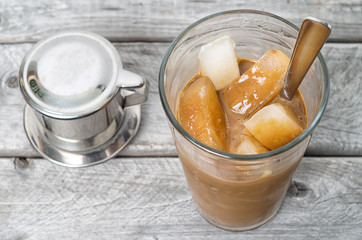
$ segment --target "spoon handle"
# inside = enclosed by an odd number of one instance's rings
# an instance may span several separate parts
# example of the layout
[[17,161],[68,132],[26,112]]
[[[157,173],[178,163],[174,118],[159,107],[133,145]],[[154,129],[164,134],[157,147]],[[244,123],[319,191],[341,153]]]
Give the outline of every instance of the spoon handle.
[[298,36],[292,55],[287,72],[283,88],[280,93],[280,96],[285,99],[290,101],[294,95],[301,82],[318,54],[320,50],[329,36],[331,32],[331,26],[327,23],[320,20],[312,17],[307,17],[303,22],[299,32]]

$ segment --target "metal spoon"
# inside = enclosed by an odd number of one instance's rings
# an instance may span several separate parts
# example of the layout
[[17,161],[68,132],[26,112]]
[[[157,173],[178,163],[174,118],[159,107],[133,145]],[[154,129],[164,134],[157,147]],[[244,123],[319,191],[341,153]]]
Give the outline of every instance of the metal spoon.
[[300,29],[296,43],[294,47],[292,55],[286,76],[283,88],[280,93],[280,97],[290,101],[293,97],[300,84],[313,62],[317,55],[329,36],[331,32],[331,26],[327,23],[316,18],[310,17],[304,18],[304,20]]

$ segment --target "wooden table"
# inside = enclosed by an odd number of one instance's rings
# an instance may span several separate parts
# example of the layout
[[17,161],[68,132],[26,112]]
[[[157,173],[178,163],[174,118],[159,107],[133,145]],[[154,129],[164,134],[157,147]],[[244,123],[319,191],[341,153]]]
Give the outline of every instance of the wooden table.
[[[83,0],[79,1],[63,0],[54,1],[46,0],[36,1],[2,0],[0,4],[0,219],[0,239],[153,239],[362,239],[362,0],[326,1],[309,0],[258,1],[179,1]],[[281,16],[300,26],[302,19],[307,16],[315,16],[327,21],[333,26],[333,33],[322,51],[329,69],[331,88],[329,104],[290,187],[285,200],[277,216],[263,226],[253,231],[238,233],[224,231],[210,225],[198,214],[191,198],[158,95],[157,85],[159,65],[170,43],[182,29],[200,18],[215,12],[240,8],[264,10]],[[126,69],[143,75],[150,83],[149,101],[142,106],[143,117],[138,135],[117,157],[102,164],[86,168],[68,168],[59,166],[41,158],[28,141],[23,129],[23,111],[25,103],[20,92],[17,79],[20,62],[28,49],[37,41],[48,35],[63,30],[85,30],[95,32],[111,40],[119,51]]]

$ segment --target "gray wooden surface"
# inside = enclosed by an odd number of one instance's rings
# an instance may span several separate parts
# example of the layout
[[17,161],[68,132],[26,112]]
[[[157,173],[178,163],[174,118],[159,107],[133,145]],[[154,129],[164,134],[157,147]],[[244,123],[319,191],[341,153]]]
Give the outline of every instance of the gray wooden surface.
[[313,16],[321,18],[329,22],[334,28],[331,40],[354,42],[362,40],[361,23],[362,25],[361,0],[311,0],[307,1],[299,0],[257,0],[251,1],[229,0],[148,0],[110,0],[106,1],[96,0],[81,0],[77,1],[65,0],[52,1],[48,0],[29,1],[19,0],[2,0],[0,4],[1,24],[0,40],[7,43],[36,41],[50,33],[71,29],[82,29],[96,32],[114,41],[170,41],[189,24],[207,15],[221,11],[237,9],[251,9],[267,11],[278,15],[289,20],[297,25],[307,16]]
[[0,161],[0,191],[1,195],[0,216],[2,239],[180,239],[361,239],[362,213],[361,209],[362,199],[362,179],[358,177],[362,170],[362,158],[339,158],[305,157],[299,167],[280,211],[271,221],[256,230],[240,233],[227,232],[211,226],[198,214],[188,191],[179,160],[175,158],[123,158],[109,161],[103,164],[88,168],[79,169],[60,167],[41,159],[24,160],[5,158]]
[[[0,239],[205,239],[362,239],[362,233],[362,4],[361,0],[295,1],[291,0],[277,1],[160,1],[119,1],[115,0],[101,1],[42,0],[38,1],[0,0]],[[264,226],[252,231],[240,233],[227,232],[211,226],[200,217],[191,199],[160,102],[157,90],[158,70],[164,54],[172,39],[183,29],[194,21],[211,13],[240,8],[264,10],[277,14],[299,25],[304,17],[312,15],[326,20],[334,27],[331,38],[322,51],[328,67],[331,81],[331,92],[328,107],[319,125],[315,131],[305,157],[298,169],[279,214]],[[94,31],[110,39],[120,52],[125,68],[143,75],[151,83],[149,100],[142,108],[143,117],[138,135],[117,157],[103,164],[87,168],[73,169],[58,166],[40,158],[38,153],[30,146],[23,129],[22,116],[25,103],[20,93],[17,81],[17,72],[24,54],[35,42],[49,34],[69,29]]]

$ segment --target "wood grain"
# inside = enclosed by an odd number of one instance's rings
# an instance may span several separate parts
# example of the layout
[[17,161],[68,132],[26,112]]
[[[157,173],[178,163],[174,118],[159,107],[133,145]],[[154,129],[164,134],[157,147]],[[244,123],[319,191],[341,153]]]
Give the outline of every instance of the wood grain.
[[[315,131],[311,142],[307,151],[307,155],[349,155],[353,156],[362,155],[362,105],[361,101],[362,83],[362,44],[327,44],[322,51],[326,60],[330,75],[331,89],[329,104],[320,124]],[[150,83],[150,90],[148,102],[142,106],[142,118],[140,130],[134,140],[119,154],[125,156],[177,156],[164,112],[162,108],[158,94],[158,70],[164,54],[170,43],[120,43],[115,45],[119,51],[123,61],[125,69],[135,72],[145,77]],[[17,73],[22,57],[33,44],[16,44],[12,45],[0,45],[0,66],[0,117],[0,156],[6,157],[19,156],[35,157],[40,156],[30,145],[23,129],[23,108],[25,103],[19,89],[17,81]]]
[[[154,0],[150,1],[136,0],[78,0],[36,1],[4,0],[0,2],[0,220],[0,240],[97,239],[144,239],[149,240],[228,239],[361,239],[362,229],[362,96],[362,0],[278,0],[274,1],[206,0]],[[330,73],[331,89],[329,103],[321,122],[315,131],[305,157],[298,168],[280,211],[272,220],[261,227],[252,231],[237,233],[224,231],[210,225],[199,215],[190,195],[158,95],[158,72],[163,57],[171,41],[186,27],[195,21],[210,14],[231,9],[253,9],[271,12],[289,20],[299,26],[305,16],[314,16],[329,22],[333,29],[329,42],[322,50]],[[62,167],[40,158],[28,141],[23,129],[23,111],[25,103],[18,86],[18,70],[23,56],[33,43],[48,35],[65,30],[84,30],[96,32],[113,41],[123,60],[124,68],[144,76],[150,83],[149,101],[142,106],[142,118],[140,130],[136,137],[116,158],[99,165],[86,168],[70,168]]]
[[358,177],[362,169],[362,158],[314,158],[304,158],[296,173],[280,211],[271,221],[256,230],[240,233],[234,233],[221,230],[210,225],[199,215],[189,193],[178,158],[117,158],[100,165],[79,169],[61,167],[41,159],[0,159],[0,239],[22,239],[26,240],[57,239],[262,239],[359,239],[362,234],[362,180]]
[[65,0],[52,1],[46,0],[32,1],[11,0],[13,1],[0,1],[0,43],[9,43],[34,42],[50,34],[65,30],[84,30],[93,31],[105,36],[113,41],[169,41],[176,37],[185,27],[207,15],[222,11],[237,9],[255,9],[273,13],[289,20],[299,26],[305,17],[312,16],[320,18],[330,23],[333,29],[330,41],[339,42],[362,42],[362,2],[358,0],[326,0],[322,1],[316,0],[305,1],[301,0],[289,0],[267,1],[260,0],[252,1],[245,1],[233,0],[229,1],[217,0],[202,1],[196,0],[171,1],[163,0],[141,1],[125,0],[121,1],[115,0],[94,0],[90,1],[86,0],[77,1]]
[[[362,155],[362,120],[362,57],[362,45],[356,44],[332,44],[321,49],[327,64],[330,80],[330,93],[328,105],[320,123],[317,128],[313,136],[307,152],[308,155],[328,155],[332,156],[345,155]],[[321,144],[324,142],[328,144]]]

